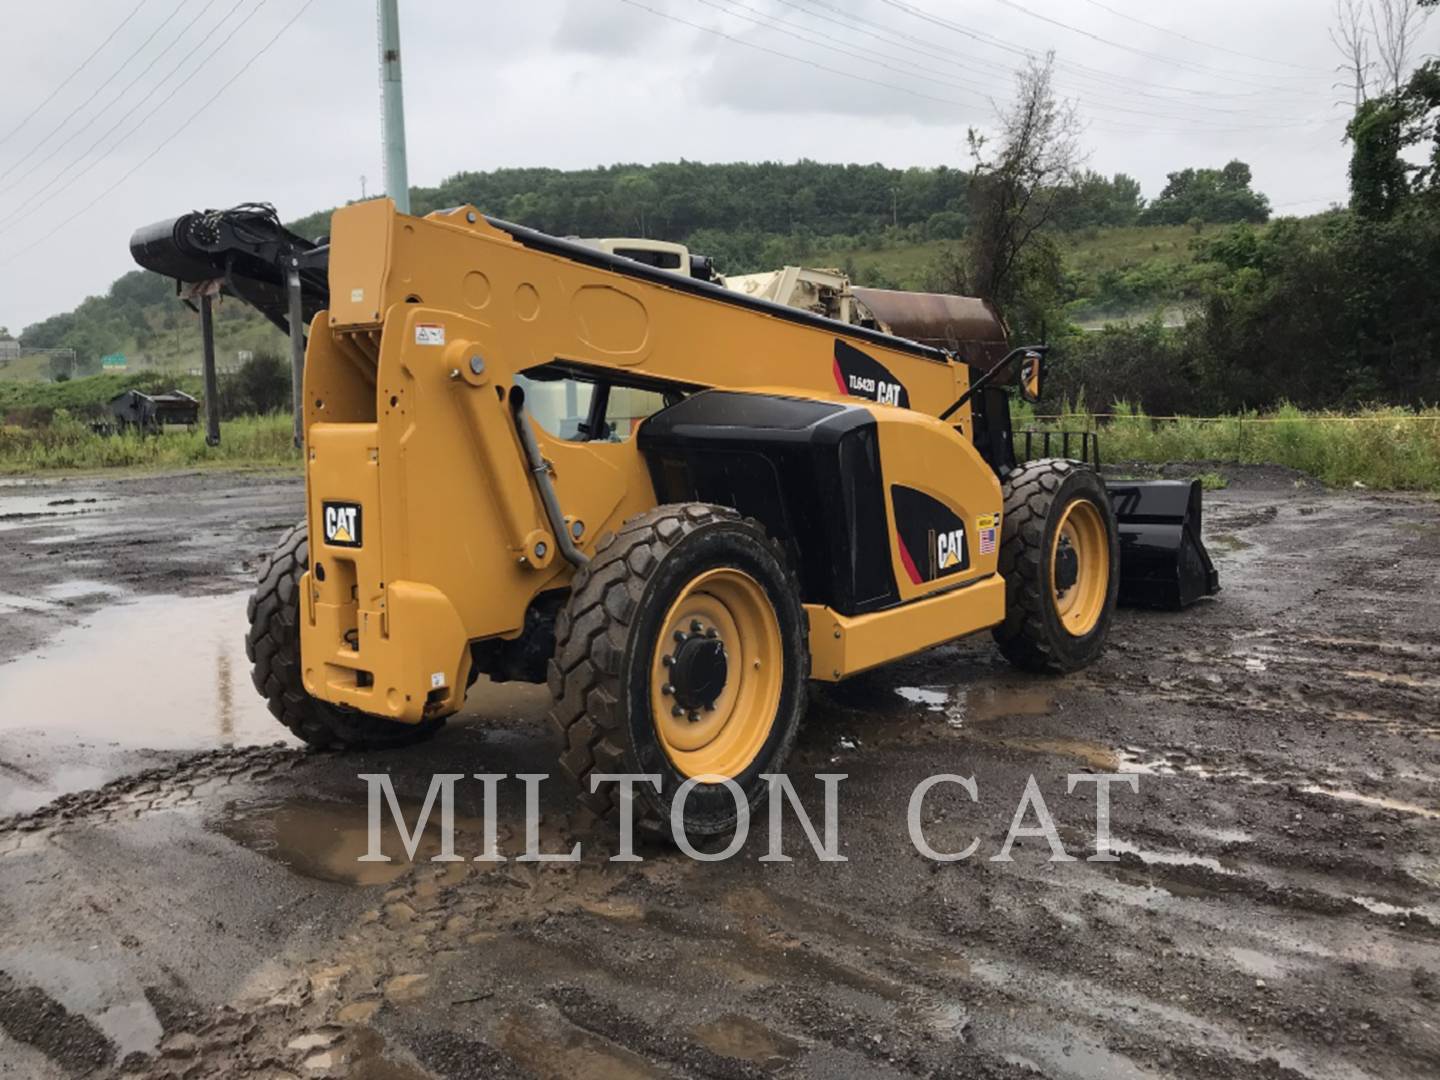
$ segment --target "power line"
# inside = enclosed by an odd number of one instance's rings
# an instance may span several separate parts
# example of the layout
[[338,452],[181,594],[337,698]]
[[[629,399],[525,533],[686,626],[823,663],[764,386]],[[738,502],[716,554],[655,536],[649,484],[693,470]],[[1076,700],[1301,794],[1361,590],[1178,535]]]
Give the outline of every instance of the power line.
[[875,79],[863,75],[834,68],[814,61],[777,50],[648,6],[635,0],[619,0],[621,2],[654,15],[724,39],[736,44],[833,74],[889,89],[915,97],[954,106],[969,107],[961,102]]
[[126,66],[140,54],[179,11],[187,0],[179,0],[174,9],[145,39],[86,99],[72,109],[67,115],[24,155],[0,176],[1,181],[27,160],[65,127],[72,118],[92,101],[116,78],[124,71]]
[[[88,129],[113,106],[124,99],[125,95],[153,69],[163,57],[169,53],[184,37],[189,31],[213,6],[218,0],[208,0],[200,10],[162,50],[128,83],[85,123],[75,130],[64,140],[52,148],[44,157],[33,164],[29,169],[6,185],[0,186],[0,193],[16,188],[57,155]],[[151,95],[147,95],[132,108],[132,112],[145,102]],[[203,45],[210,35],[208,33],[196,46]],[[228,14],[216,27],[228,19]],[[176,70],[172,69],[165,79]],[[160,86],[166,80],[162,78]],[[236,8],[240,6],[237,1]]]
[[[695,0],[699,3],[758,26],[774,30],[811,45],[918,79],[958,89],[975,95],[988,103],[990,86],[978,86],[951,78],[936,77],[916,70],[914,64],[901,68],[850,49],[833,46],[796,31],[787,24],[760,20],[722,6],[714,0]],[[1147,118],[1189,123],[1204,131],[1221,131],[1268,130],[1280,127],[1304,127],[1309,123],[1274,119],[1266,123],[1220,126],[1188,116],[1179,116],[1121,105],[1100,103],[1096,105],[1097,109],[1140,116]],[[758,10],[736,0],[725,0],[751,11]],[[822,37],[835,41],[840,40],[822,33]],[[1217,110],[1231,114],[1237,110]],[[890,54],[878,54],[900,59]],[[731,39],[752,45],[740,39]]]
[[[1092,91],[1084,91],[1086,104],[1098,109],[1180,121],[1202,122],[1200,118],[1155,112],[1134,107],[1134,97],[1139,96],[1153,99],[1171,108],[1192,109],[1232,116],[1252,118],[1261,121],[1270,120],[1276,125],[1290,125],[1294,118],[1267,117],[1257,115],[1253,110],[1179,101],[1143,90],[1118,88],[1116,92],[1125,95],[1118,105],[1112,97],[1097,95]],[[825,8],[837,16],[849,18],[862,25],[841,24],[845,30],[871,38],[876,41],[945,62],[953,62],[953,55],[936,52],[927,42],[902,32],[893,31],[876,23],[850,16],[822,3],[818,6]],[[967,57],[967,62],[1000,70],[1008,78],[1014,71],[997,62],[975,57]],[[791,0],[779,0],[784,4],[812,18],[820,19],[816,13]],[[910,63],[909,71],[914,69],[913,60],[890,53],[877,53],[880,55]],[[724,0],[752,11],[758,10],[737,0]],[[994,86],[985,85],[975,89],[988,95]],[[819,31],[811,31],[833,41],[841,40]],[[1021,55],[1037,60],[1041,58],[1025,50]],[[943,81],[969,87],[975,86],[950,79]],[[713,7],[712,0],[697,0]],[[893,41],[894,37],[903,38],[901,42]],[[864,28],[867,22],[874,30]],[[861,44],[859,48],[870,48]]]
[[[55,174],[12,213],[0,221],[0,235],[31,217],[34,213],[66,191],[108,157],[129,138],[134,136],[153,116],[171,100],[238,34],[269,0],[260,0],[232,30],[151,110],[101,154],[59,187],[51,186],[77,164],[89,156],[172,77],[194,54],[184,58],[132,108],[124,114],[88,147]],[[208,40],[246,0],[237,0],[236,6],[201,40]]]
[[[1232,78],[1254,79],[1251,73],[1213,68],[1177,57],[1152,52],[1110,39],[1085,29],[1033,10],[1014,0],[995,0],[1000,4],[1033,18],[1087,38],[1101,44],[1145,58],[1206,74]],[[1277,74],[1266,78],[1314,79],[1319,76],[1286,76]]]
[[102,51],[145,5],[149,0],[140,0],[137,4],[90,54],[56,86],[54,90],[28,113],[20,122],[0,139],[0,147],[5,144],[48,104]]
[[[985,31],[978,31],[900,0],[881,0],[881,2],[912,17],[984,44],[1033,59],[1036,55],[1033,50],[1007,42]],[[1132,81],[1106,71],[1075,62],[1061,59],[1056,64],[1061,68],[1072,69],[1086,77],[1108,84],[1122,83]],[[1252,96],[1263,92],[1271,96],[1300,93],[1295,87],[1278,87],[1272,84],[1258,84],[1245,75],[1256,88],[1247,93]],[[1176,86],[1167,88],[1176,92],[1206,97],[1218,96],[1214,89],[1195,89]],[[1179,66],[1166,60],[1167,66],[1174,67]],[[1226,96],[1243,96],[1238,94],[1222,93]]]
[[[696,0],[696,2],[758,26],[776,30],[798,40],[856,59],[916,78],[973,93],[985,101],[985,95],[983,89],[956,79],[936,78],[914,72],[913,64],[910,68],[898,68],[849,49],[825,44],[791,29],[776,21],[762,21],[722,6],[714,0]],[[818,32],[820,37],[833,41],[840,41],[830,35]],[[758,10],[745,4],[738,4],[750,11]]]
[[[1270,97],[1301,94],[1297,88],[1276,88],[1272,90],[1219,90],[1212,88],[1198,89],[1137,79],[1094,68],[1061,57],[1056,59],[1057,69],[1071,73],[1073,77],[1094,82],[1128,96],[1139,95],[1184,107],[1187,103],[1153,92],[1158,91],[1203,98],[1253,98],[1264,94]],[[805,4],[825,10],[827,17],[797,6],[796,0],[779,0],[788,6],[795,7],[816,20],[839,18],[874,28],[887,35],[901,38],[944,62],[953,62],[955,58],[952,53],[940,52],[928,41],[842,10],[823,0],[799,0]],[[1019,57],[1034,60],[1043,55],[1035,50],[1008,42],[987,32],[975,30],[906,5],[891,4],[902,12],[968,38],[980,45],[988,46]],[[1014,69],[980,56],[969,55],[965,59],[970,63],[1009,75]]]
[[315,0],[306,0],[300,8],[265,45],[251,55],[249,59],[178,127],[148,154],[87,204],[66,218],[25,248],[18,251],[0,265],[9,265],[36,248],[84,213],[91,209],[157,156],[161,151],[180,135],[283,36],[304,14],[313,4]]
[[1312,69],[1285,61],[1251,54],[1197,39],[1181,32],[1170,29],[1118,10],[1098,0],[1084,0],[1084,2],[1117,17],[1174,37],[1189,43],[1253,61],[1286,67],[1299,71],[1304,71],[1313,73]]

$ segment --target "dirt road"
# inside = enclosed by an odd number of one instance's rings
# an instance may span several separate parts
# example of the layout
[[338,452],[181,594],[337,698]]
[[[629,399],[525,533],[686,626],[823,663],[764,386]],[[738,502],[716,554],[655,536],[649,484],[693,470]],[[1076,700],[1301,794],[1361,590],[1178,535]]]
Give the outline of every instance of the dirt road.
[[[388,772],[412,815],[434,773],[547,773],[556,748],[542,722],[544,688],[475,686],[466,712],[429,745],[388,755],[311,754],[285,743],[251,690],[241,644],[244,590],[258,556],[301,511],[301,486],[289,477],[216,474],[0,487],[0,818],[0,955],[0,1076],[615,1076],[1435,1077],[1440,1068],[1440,509],[1434,501],[1324,490],[1263,469],[1208,497],[1207,533],[1226,591],[1184,615],[1121,612],[1106,659],[1080,676],[1040,681],[1010,673],[984,639],[945,648],[815,695],[791,773],[818,823],[820,773],[839,773],[841,863],[820,863],[790,820],[786,863],[766,862],[763,819],[741,856],[710,865],[643,843],[643,863],[610,863],[611,837],[579,817],[559,780],[542,786],[544,851],[584,848],[578,864],[365,862],[366,773]],[[1045,839],[1018,840],[1010,862],[994,861],[1032,774],[1075,862],[1052,863]],[[968,860],[941,865],[918,854],[905,827],[912,789],[934,772],[975,778],[978,802],[947,784],[924,801],[924,835],[937,850],[980,846]],[[1112,788],[1117,862],[1094,862],[1094,786],[1067,793],[1068,773],[1132,772],[1139,789]],[[459,853],[481,854],[481,785],[458,784]],[[500,784],[500,851],[523,851],[523,788]]]

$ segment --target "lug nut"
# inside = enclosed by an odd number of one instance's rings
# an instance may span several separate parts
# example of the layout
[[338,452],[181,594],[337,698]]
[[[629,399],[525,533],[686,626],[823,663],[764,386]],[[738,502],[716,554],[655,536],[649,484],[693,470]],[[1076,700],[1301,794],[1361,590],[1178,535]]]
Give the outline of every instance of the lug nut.
[[689,714],[689,721],[693,723],[700,721],[700,714],[698,710],[693,710]]
[[662,657],[662,666],[666,668],[674,667],[675,657],[668,654]]
[[673,685],[669,683],[664,683],[661,688],[661,693],[666,696],[673,695],[674,691]]
[[706,639],[713,639],[717,637],[717,632],[714,627],[706,628],[705,635]]
[[674,636],[676,642],[681,643],[685,642],[687,639],[685,633],[680,630],[676,630]]
[[678,704],[672,707],[672,716],[677,717],[683,715],[685,710]]
[[693,633],[698,634],[703,631],[703,624],[697,619],[691,621],[690,628]]

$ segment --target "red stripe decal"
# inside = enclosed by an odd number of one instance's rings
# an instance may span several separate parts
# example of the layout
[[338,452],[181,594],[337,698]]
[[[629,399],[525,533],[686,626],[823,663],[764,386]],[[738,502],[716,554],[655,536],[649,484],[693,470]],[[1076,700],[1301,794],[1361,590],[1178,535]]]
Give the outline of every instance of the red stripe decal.
[[838,387],[841,393],[848,395],[848,391],[838,358],[833,361],[833,374]]
[[902,538],[897,534],[897,541],[903,565],[913,584],[917,585],[921,584],[923,580]]

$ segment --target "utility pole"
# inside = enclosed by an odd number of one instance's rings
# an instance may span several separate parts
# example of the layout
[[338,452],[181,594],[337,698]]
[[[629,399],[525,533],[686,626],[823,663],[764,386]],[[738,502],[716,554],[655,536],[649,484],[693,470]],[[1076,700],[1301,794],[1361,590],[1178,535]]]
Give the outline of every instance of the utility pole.
[[[218,399],[218,383],[216,367],[212,305],[212,294],[208,287],[200,295],[200,308],[202,332],[202,358],[206,421],[206,445],[213,447],[220,445],[220,435]],[[213,282],[217,289],[220,282]]]
[[378,20],[382,99],[382,135],[384,146],[384,180],[387,193],[401,213],[410,214],[410,205],[404,121],[398,4],[398,0],[378,0]]

